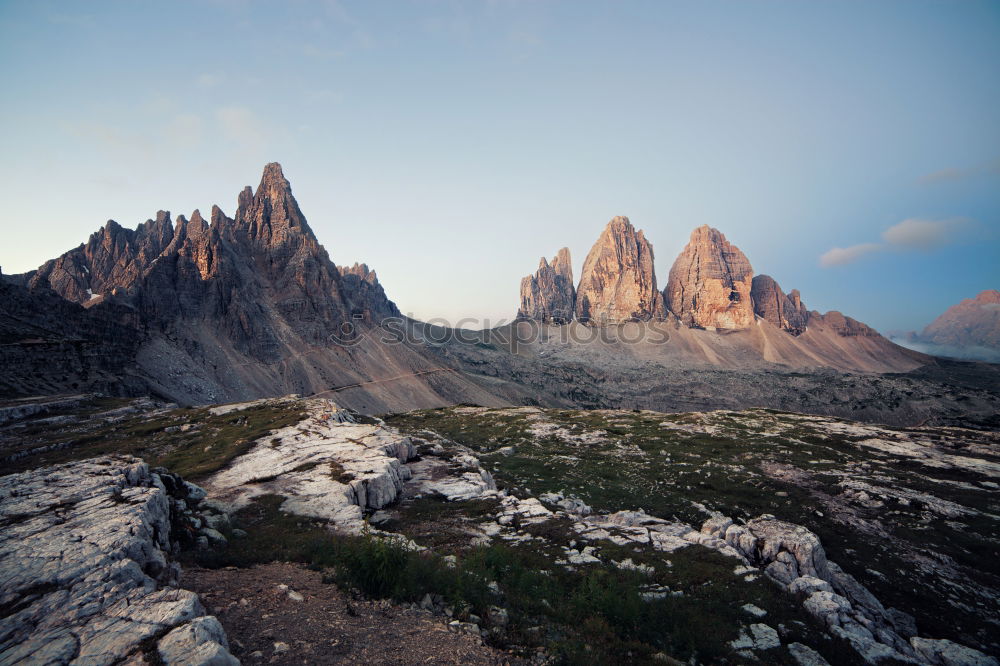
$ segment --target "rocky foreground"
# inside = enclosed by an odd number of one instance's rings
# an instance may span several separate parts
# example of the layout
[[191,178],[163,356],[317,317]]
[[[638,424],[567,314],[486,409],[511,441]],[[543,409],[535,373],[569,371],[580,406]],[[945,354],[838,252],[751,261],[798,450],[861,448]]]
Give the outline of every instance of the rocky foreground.
[[[1000,444],[994,434],[956,429],[890,429],[825,418],[754,410],[676,415],[641,412],[459,407],[368,420],[326,401],[288,398],[192,410],[148,405],[60,416],[44,411],[8,422],[0,432],[8,452],[39,422],[63,418],[64,445],[27,449],[4,458],[25,470],[0,477],[3,618],[0,622],[0,663],[233,663],[237,661],[342,663],[361,654],[282,639],[228,647],[225,621],[261,627],[315,624],[323,637],[350,618],[326,616],[319,591],[307,597],[287,586],[271,599],[264,568],[252,575],[260,599],[286,600],[265,612],[234,598],[218,609],[221,625],[183,585],[174,557],[207,567],[287,560],[309,563],[333,584],[402,602],[398,617],[416,617],[507,652],[479,654],[483,661],[850,664],[996,664],[999,584],[996,570]],[[103,457],[72,460],[93,453],[95,439],[188,471],[198,486],[106,450]],[[200,568],[195,579],[211,600],[241,569],[215,574]],[[147,432],[148,447],[99,433],[110,418],[116,432]],[[219,437],[243,431],[247,436],[228,449]],[[211,465],[196,456],[218,446]]]
[[178,587],[179,567],[170,560],[182,516],[176,507],[203,497],[201,490],[165,472],[151,472],[147,464],[131,457],[106,457],[0,477],[0,608],[0,663],[75,664],[239,664],[229,652],[225,631],[216,618],[208,615],[196,594]]

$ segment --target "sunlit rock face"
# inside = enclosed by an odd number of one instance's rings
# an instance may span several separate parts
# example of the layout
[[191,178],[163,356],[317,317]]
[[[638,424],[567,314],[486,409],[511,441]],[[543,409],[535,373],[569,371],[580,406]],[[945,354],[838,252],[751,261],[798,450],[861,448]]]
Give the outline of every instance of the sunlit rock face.
[[576,293],[573,284],[573,277],[570,253],[568,248],[563,247],[550,263],[545,257],[541,257],[537,273],[525,277],[521,280],[519,318],[547,322],[562,323],[573,319]]
[[665,312],[662,294],[658,291],[655,276],[653,247],[641,231],[636,231],[627,217],[619,216],[611,220],[589,253],[584,263],[576,300],[576,317],[582,322],[594,325],[600,325],[665,318]]
[[706,225],[694,230],[687,245],[676,260],[670,272],[667,286],[664,293],[667,308],[689,326],[735,329],[747,328],[755,322],[751,295],[753,271],[749,261],[739,249],[728,242],[721,232]]

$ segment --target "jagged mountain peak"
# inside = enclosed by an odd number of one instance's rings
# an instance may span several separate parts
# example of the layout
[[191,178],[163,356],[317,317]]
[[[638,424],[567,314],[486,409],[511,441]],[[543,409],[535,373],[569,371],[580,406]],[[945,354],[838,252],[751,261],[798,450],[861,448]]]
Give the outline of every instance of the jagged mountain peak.
[[212,228],[217,228],[231,221],[218,205],[213,205],[210,218]]
[[262,172],[261,187],[267,185],[271,186],[289,188],[289,181],[285,178],[281,164],[277,162],[270,162],[265,165]]
[[389,300],[377,278],[376,272],[372,270],[364,263],[356,263],[351,266],[336,266],[351,313],[352,318],[359,314],[367,321],[378,321],[388,317],[400,317],[401,313],[393,302]]
[[355,275],[366,281],[377,281],[377,276],[375,271],[370,269],[366,263],[355,262],[352,266],[338,266],[338,271],[343,275]]
[[628,217],[620,215],[616,215],[606,225],[605,229],[623,228],[632,229],[633,227]]
[[571,285],[573,281],[572,263],[569,249],[563,246],[557,253],[551,264],[552,268],[558,273],[566,277]]
[[691,241],[702,237],[725,239],[725,235],[719,230],[707,224],[703,224],[694,228],[689,237]]
[[540,258],[538,269],[535,274],[524,277],[521,283],[521,303],[518,313],[518,318],[561,323],[573,319],[575,303],[575,295],[570,254],[568,248],[563,247],[556,255],[550,263],[544,256]]
[[265,166],[256,193],[248,186],[239,194],[235,221],[237,226],[245,229],[247,235],[254,243],[267,247],[272,247],[288,243],[297,244],[296,238],[304,238],[308,244],[319,244],[309,226],[292,192],[291,185],[284,175],[279,163],[273,162]]
[[[215,317],[233,311],[235,303],[246,300],[240,320],[248,323],[255,315],[249,313],[261,304],[251,304],[264,290],[276,295],[283,318],[297,328],[308,331],[307,339],[321,340],[325,329],[348,317],[350,311],[364,311],[374,319],[398,312],[379,286],[375,273],[362,263],[354,267],[359,279],[346,286],[332,261],[309,227],[293,195],[291,186],[278,163],[266,164],[256,193],[248,186],[239,194],[237,216],[231,220],[217,205],[212,207],[210,227],[196,208],[189,219],[179,215],[174,225],[168,210],[161,210],[152,218],[129,230],[111,220],[79,247],[47,263],[23,279],[33,287],[50,287],[68,300],[88,304],[98,295],[121,291],[151,310],[158,321],[174,318],[170,303],[188,313],[203,312]],[[235,334],[259,335],[253,330]],[[361,281],[368,285],[361,294]],[[162,299],[162,307],[152,301]]]

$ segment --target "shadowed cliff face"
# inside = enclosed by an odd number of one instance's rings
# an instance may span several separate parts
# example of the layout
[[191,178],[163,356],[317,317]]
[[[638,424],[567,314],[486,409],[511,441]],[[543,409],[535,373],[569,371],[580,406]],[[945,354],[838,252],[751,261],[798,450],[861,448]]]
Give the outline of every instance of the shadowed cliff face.
[[576,293],[573,284],[573,278],[570,254],[568,248],[563,247],[559,251],[550,264],[544,257],[541,258],[537,272],[522,279],[521,286],[521,304],[517,317],[546,322],[563,322],[571,320],[574,314]]
[[30,291],[20,285],[8,283],[5,276],[0,275],[0,374],[0,397],[61,393],[99,392],[110,395],[139,395],[146,389],[134,360],[140,337],[133,311],[117,305],[89,310],[67,301],[49,289],[40,288]]
[[654,258],[652,244],[647,241],[642,231],[637,232],[626,217],[619,216],[612,219],[589,253],[584,263],[576,300],[576,319],[594,325],[600,325],[665,318],[662,296],[657,288],[653,264]]
[[755,314],[778,327],[787,331],[794,335],[799,335],[805,331],[809,314],[801,300],[798,290],[793,290],[790,295],[786,295],[776,281],[768,275],[757,275],[752,279],[751,297],[753,302]]
[[376,321],[389,317],[398,317],[402,316],[396,305],[387,297],[383,288],[378,281],[376,273],[365,264],[355,263],[352,267],[341,266],[337,267],[341,277],[344,293],[348,295],[352,317],[359,315],[367,321]]

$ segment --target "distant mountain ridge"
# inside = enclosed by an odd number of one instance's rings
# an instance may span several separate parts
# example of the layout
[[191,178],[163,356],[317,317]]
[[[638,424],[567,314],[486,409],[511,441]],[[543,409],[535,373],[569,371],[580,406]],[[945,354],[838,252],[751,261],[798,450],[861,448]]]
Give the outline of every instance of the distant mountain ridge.
[[944,345],[971,346],[982,346],[1000,350],[1000,290],[985,290],[973,298],[964,300],[948,309],[924,329],[920,337],[925,340]]
[[[196,210],[187,218],[162,211],[133,230],[109,221],[81,245],[21,276],[0,276],[0,328],[5,334],[0,353],[7,374],[0,382],[0,397],[92,391],[122,395],[154,395],[184,404],[220,403],[295,393],[329,395],[345,406],[370,415],[463,403],[491,406],[518,404],[672,410],[764,406],[903,423],[970,413],[995,415],[1000,396],[992,368],[966,369],[961,391],[944,393],[941,382],[955,373],[932,358],[893,344],[861,323],[835,312],[808,312],[796,290],[786,295],[772,278],[753,274],[748,259],[720,233],[707,227],[696,229],[662,292],[657,285],[652,244],[623,217],[612,220],[588,255],[577,289],[568,249],[540,262],[536,273],[522,280],[520,319],[510,326],[478,332],[454,330],[403,318],[366,263],[337,266],[312,232],[278,163],[266,165],[258,187],[241,190],[233,218],[214,205],[208,221]],[[885,373],[917,372],[924,374],[897,379]],[[967,392],[982,385],[988,390],[980,396]]]
[[920,333],[912,332],[889,333],[891,337],[899,343],[925,353],[958,358],[1000,363],[1000,290],[983,290],[974,298],[965,299],[949,308],[923,329]]

